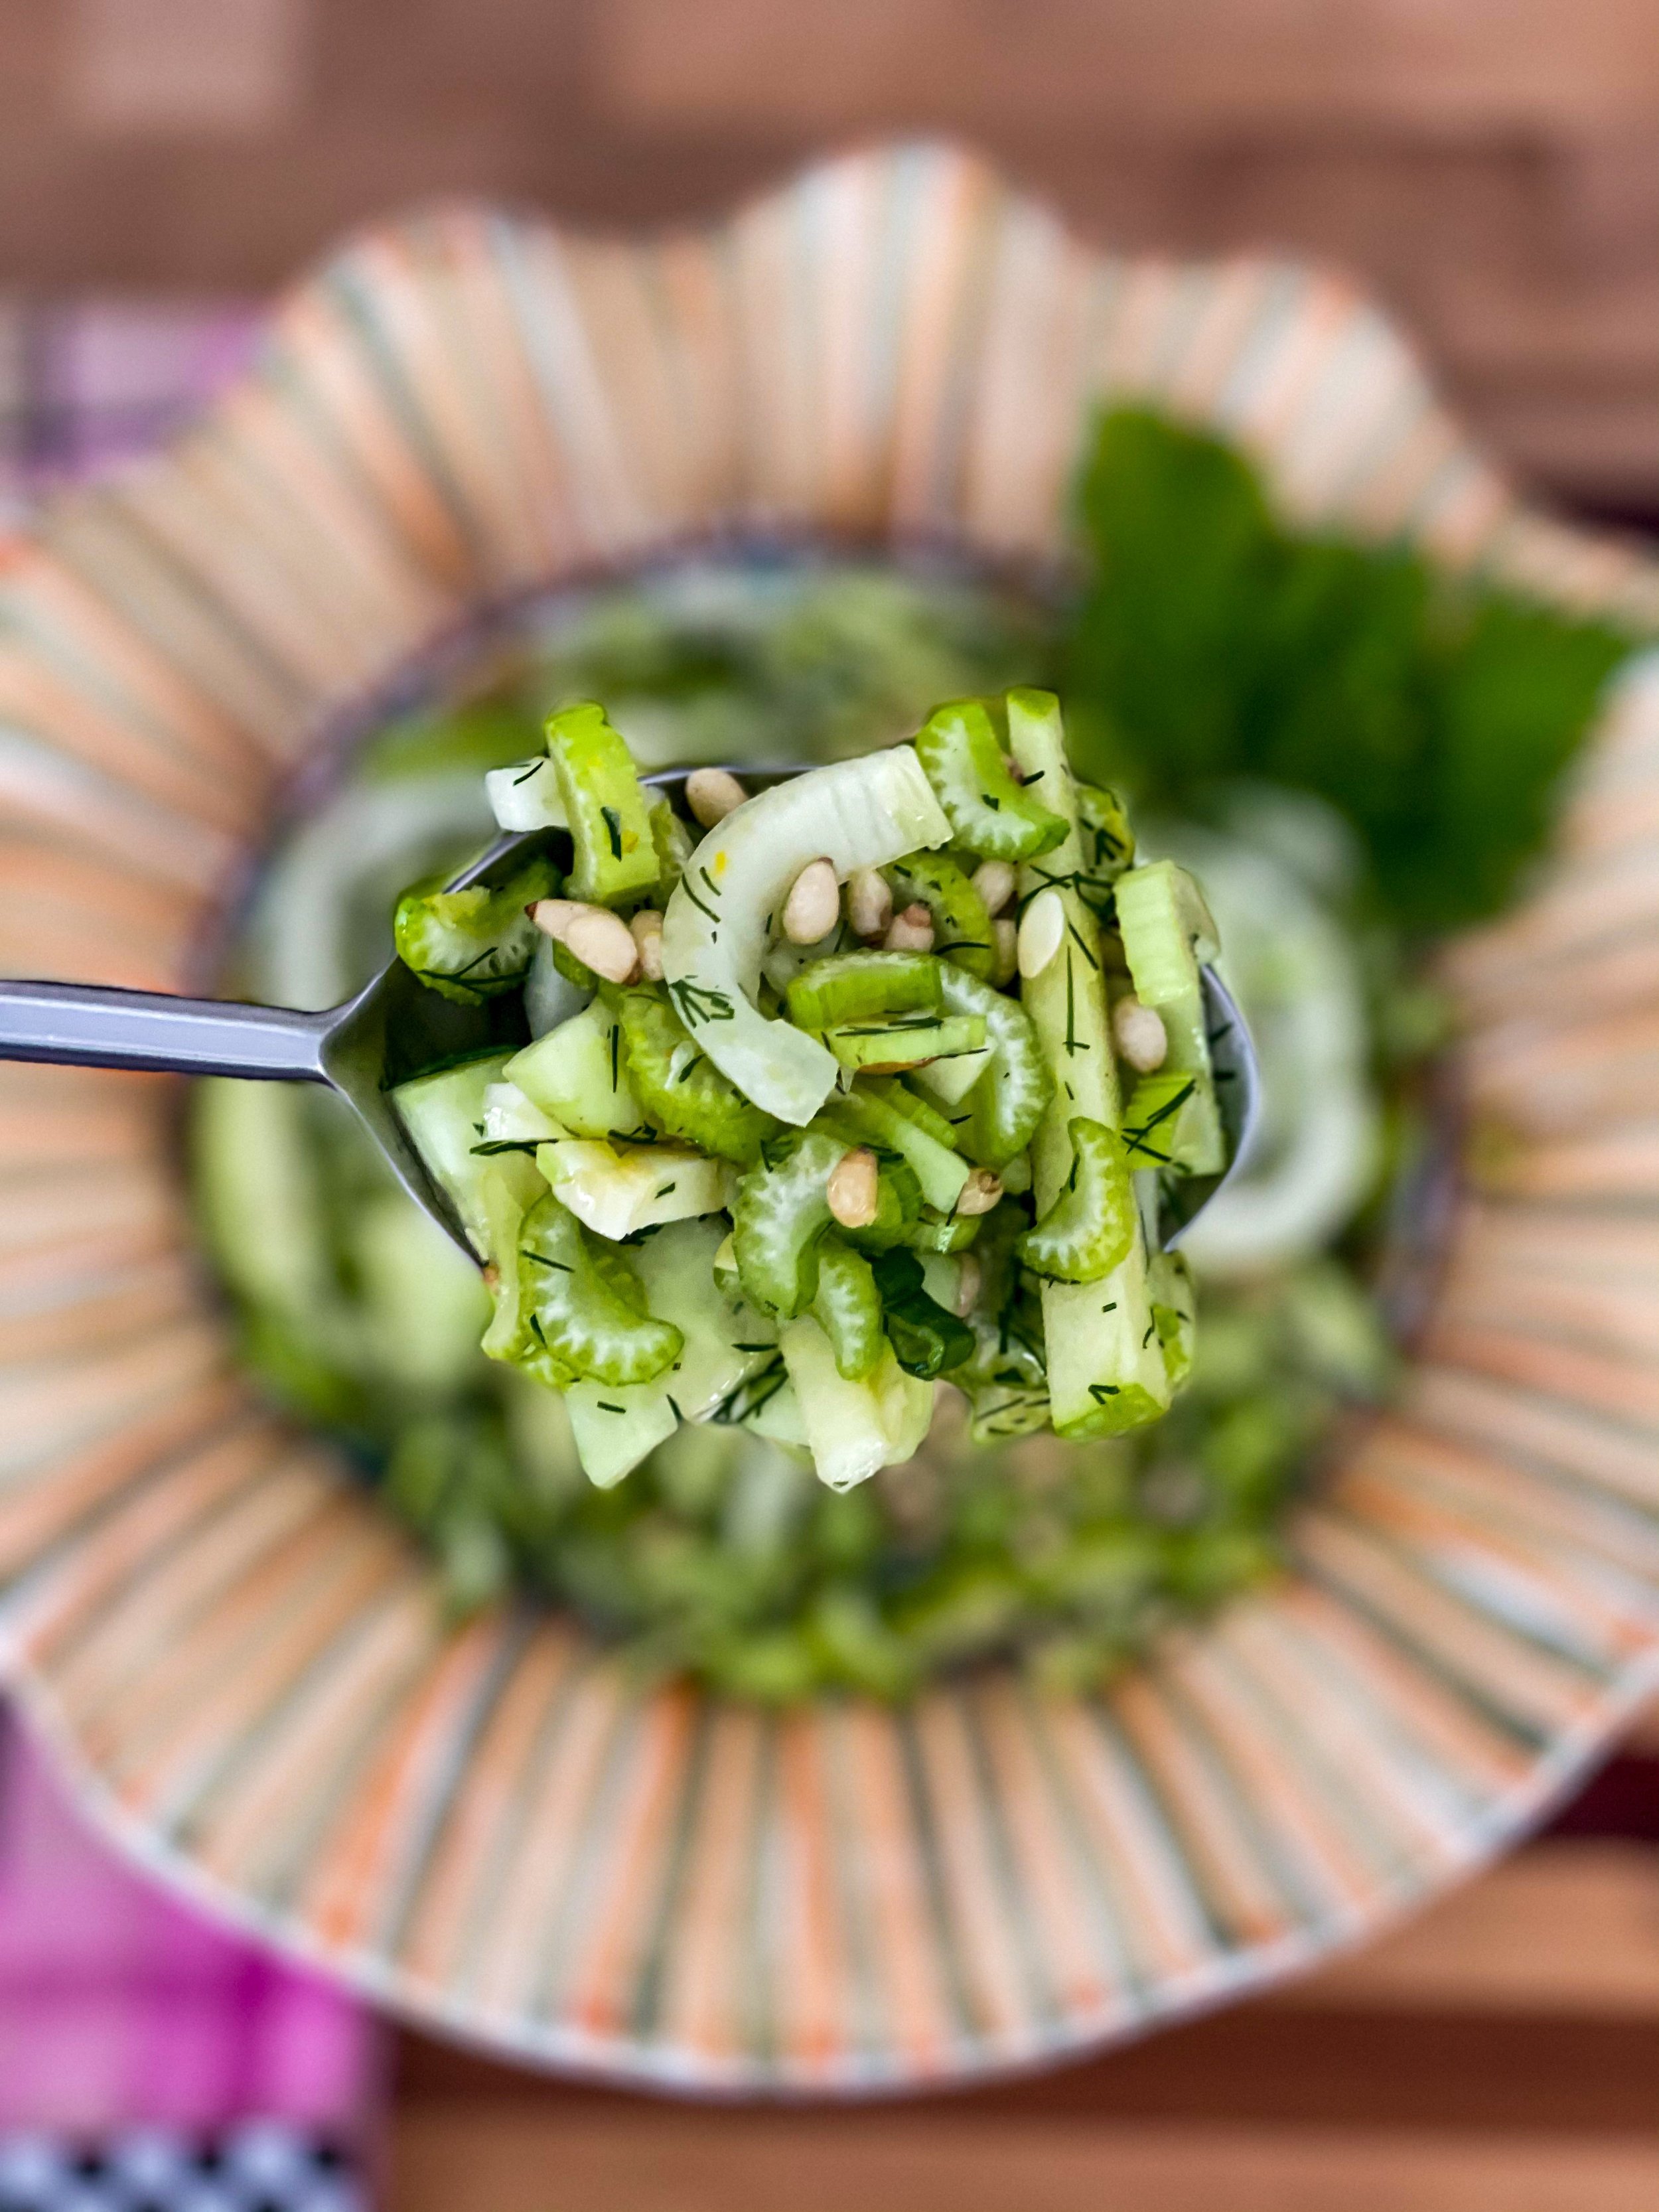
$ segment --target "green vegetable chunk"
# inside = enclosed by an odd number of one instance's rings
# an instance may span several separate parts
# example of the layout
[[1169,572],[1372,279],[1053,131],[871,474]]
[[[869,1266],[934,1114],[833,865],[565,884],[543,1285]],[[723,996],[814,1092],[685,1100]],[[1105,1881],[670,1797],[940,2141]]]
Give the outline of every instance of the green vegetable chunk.
[[1122,1132],[1132,1170],[1169,1168],[1194,1151],[1198,1133],[1191,1117],[1199,1092],[1195,1079],[1188,1074],[1159,1073],[1139,1078],[1123,1112]]
[[884,1348],[882,1301],[870,1262],[833,1235],[826,1237],[818,1248],[818,1284],[811,1310],[831,1345],[838,1373],[845,1379],[862,1382],[876,1370]]
[[[1042,775],[1051,802],[1067,814],[1072,833],[1048,860],[1023,869],[1019,886],[1024,900],[1045,891],[1060,898],[1066,923],[1060,946],[1042,970],[1023,981],[1022,996],[1054,1077],[1054,1091],[1033,1146],[1033,1188],[1041,1223],[1067,1188],[1076,1158],[1070,1131],[1079,1117],[1111,1131],[1121,1123],[1121,1108],[1095,918],[1076,881],[1083,858],[1057,702],[1046,694],[1010,695],[1010,743],[1023,768]],[[1095,1282],[1045,1281],[1042,1301],[1053,1425],[1067,1437],[1116,1433],[1157,1419],[1169,1406],[1170,1384],[1146,1289],[1147,1253],[1136,1220],[1128,1251],[1109,1273]]]
[[485,1150],[489,1095],[502,1082],[508,1058],[496,1052],[399,1085],[392,1093],[392,1104],[427,1170],[448,1198],[476,1252],[489,1255],[492,1193],[503,1179],[526,1205],[544,1187],[529,1156],[517,1152],[492,1154]]
[[981,1163],[997,1169],[1024,1149],[1040,1124],[1054,1091],[1054,1078],[1030,1016],[1018,1002],[958,969],[946,969],[944,983],[945,1004],[952,1014],[981,1018],[991,1059],[971,1091],[972,1118],[963,1125],[963,1149]]
[[640,1132],[644,1119],[641,1103],[633,1088],[617,1017],[598,1000],[525,1048],[507,1064],[507,1079],[571,1135],[594,1140]]
[[855,1074],[861,1071],[889,1073],[978,1051],[986,1042],[987,1022],[978,1016],[932,1018],[915,1014],[874,1023],[858,1023],[832,1027],[823,1032],[823,1040],[841,1066]]
[[599,706],[587,702],[559,710],[546,723],[547,743],[568,819],[575,856],[570,890],[578,900],[613,904],[640,896],[658,884],[659,865],[652,819],[628,748]]
[[942,1002],[939,960],[927,953],[853,951],[831,954],[811,962],[788,982],[785,1001],[790,1020],[805,1030],[820,1031],[836,1024],[878,1021],[891,1016],[938,1012]]
[[873,1279],[880,1297],[885,1329],[898,1363],[906,1372],[928,1381],[969,1361],[976,1351],[974,1331],[927,1294],[922,1262],[909,1250],[891,1250],[879,1255],[873,1263]]
[[926,907],[933,923],[935,954],[987,981],[994,981],[996,959],[990,914],[961,864],[945,854],[918,853],[891,865],[882,872],[900,908],[916,902]]
[[1216,1102],[1199,963],[1214,959],[1218,950],[1215,926],[1191,876],[1168,860],[1131,870],[1120,878],[1115,893],[1118,924],[1137,996],[1161,1017],[1169,1044],[1162,1074],[1186,1076],[1193,1085],[1193,1095],[1182,1105],[1180,1131],[1170,1132],[1172,1165],[1196,1175],[1219,1174],[1226,1164],[1226,1146]]
[[480,884],[453,891],[416,886],[400,897],[394,915],[394,941],[398,956],[427,987],[459,1003],[473,1006],[524,985],[539,934],[525,909],[540,899],[555,896],[562,887],[562,874],[549,857],[536,855],[496,890]]
[[[864,1086],[856,1087],[836,1105],[834,1119],[859,1133],[869,1143],[889,1149],[908,1161],[915,1174],[924,1203],[939,1213],[950,1215],[969,1177],[969,1164],[954,1148],[955,1133],[949,1123],[893,1084],[877,1079]],[[923,1115],[945,1133],[943,1139],[921,1121]],[[902,1097],[914,1113],[902,1109],[896,1101]]]
[[747,1167],[759,1159],[762,1143],[780,1127],[774,1118],[750,1103],[706,1055],[678,1016],[662,986],[642,983],[620,994],[619,1011],[631,1085],[645,1111],[671,1133],[717,1157]]
[[1195,1348],[1196,1317],[1195,1291],[1186,1261],[1178,1252],[1157,1255],[1149,1268],[1149,1287],[1153,1316],[1173,1389],[1180,1390],[1190,1378]]
[[663,908],[683,876],[696,845],[691,829],[675,811],[666,796],[659,792],[647,793],[646,802],[658,864],[658,880],[651,904]]
[[1137,846],[1123,804],[1114,791],[1073,778],[1079,811],[1079,833],[1086,876],[1091,884],[1109,884],[1133,863]]
[[1019,1255],[1031,1270],[1049,1279],[1076,1284],[1097,1282],[1119,1266],[1130,1252],[1138,1234],[1139,1218],[1123,1136],[1086,1117],[1076,1116],[1066,1126],[1073,1161],[1067,1182],[1034,1228],[1020,1238]]
[[762,1161],[741,1178],[732,1208],[734,1255],[744,1293],[764,1311],[789,1317],[801,1313],[812,1304],[819,1282],[819,1240],[832,1221],[826,1193],[829,1176],[849,1148],[845,1138],[815,1127],[797,1136],[773,1140]]
[[1012,862],[1029,860],[1060,844],[1066,833],[1066,822],[1042,804],[1036,794],[1010,775],[989,713],[981,701],[951,702],[934,710],[915,740],[918,757],[951,824],[954,842],[972,854]]
[[621,1385],[646,1382],[669,1368],[683,1351],[682,1330],[650,1315],[640,1279],[618,1250],[590,1236],[550,1193],[531,1207],[520,1224],[518,1246],[526,1327],[537,1346],[576,1378]]

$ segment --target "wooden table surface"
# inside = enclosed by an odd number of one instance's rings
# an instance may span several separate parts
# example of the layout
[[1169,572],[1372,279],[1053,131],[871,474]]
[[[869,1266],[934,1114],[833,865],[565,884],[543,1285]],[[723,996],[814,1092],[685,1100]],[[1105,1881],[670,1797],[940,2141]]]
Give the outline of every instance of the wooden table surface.
[[1659,2206],[1659,1716],[1542,1838],[1376,1944],[1280,1992],[1015,2085],[854,2108],[717,2108],[574,2087],[494,2064],[410,2033],[399,2045],[387,2204],[402,2212],[1099,2212],[1107,2206],[1139,2212],[1655,2212]]

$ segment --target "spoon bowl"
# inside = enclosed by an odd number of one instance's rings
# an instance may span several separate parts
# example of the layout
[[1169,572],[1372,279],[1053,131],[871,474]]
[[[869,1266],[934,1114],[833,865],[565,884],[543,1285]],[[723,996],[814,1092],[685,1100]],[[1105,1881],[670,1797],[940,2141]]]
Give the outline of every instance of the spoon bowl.
[[[349,1103],[405,1190],[469,1256],[477,1258],[453,1207],[422,1161],[390,1101],[392,1090],[420,1073],[489,1049],[514,1050],[530,1041],[524,1008],[515,996],[464,1006],[427,988],[396,957],[360,993],[336,1008],[308,1012],[55,981],[0,981],[0,1059],[208,1076],[313,1082],[330,1086]],[[1240,1011],[1211,967],[1200,972],[1229,1160],[1222,1174],[1201,1178],[1164,1178],[1159,1199],[1164,1248],[1170,1250],[1237,1170],[1260,1118],[1260,1072],[1255,1048]],[[568,845],[566,832],[550,828],[505,836],[450,882],[450,890],[505,880],[532,852]],[[749,789],[766,787],[808,771],[799,767],[744,768],[738,772]],[[641,780],[680,804],[688,770],[675,769]]]

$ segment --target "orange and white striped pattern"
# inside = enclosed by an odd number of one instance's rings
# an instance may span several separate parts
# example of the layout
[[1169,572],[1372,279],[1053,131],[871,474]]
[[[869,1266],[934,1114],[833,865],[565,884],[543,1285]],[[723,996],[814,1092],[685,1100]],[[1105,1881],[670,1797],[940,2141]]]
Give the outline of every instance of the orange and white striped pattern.
[[[898,1712],[844,1701],[780,1717],[672,1690],[645,1697],[568,1621],[513,1609],[453,1629],[417,1558],[329,1455],[251,1401],[193,1253],[167,1085],[105,1073],[0,1070],[0,1620],[14,1680],[106,1820],[161,1875],[412,2014],[528,2057],[659,2083],[854,2091],[1037,2061],[1249,1988],[1356,1938],[1502,1844],[1571,1779],[1659,1674],[1659,666],[1633,667],[1577,787],[1559,862],[1523,906],[1447,957],[1467,1018],[1466,1084],[1486,1135],[1428,1334],[1399,1408],[1362,1436],[1294,1531],[1295,1573],[1167,1647],[1105,1697],[1052,1699],[999,1671],[936,1686]],[[1659,574],[1636,553],[1529,514],[1468,444],[1376,308],[1324,273],[1259,259],[1188,265],[1098,253],[951,151],[909,146],[830,162],[711,231],[610,245],[472,207],[441,211],[360,238],[288,300],[253,374],[164,456],[60,501],[0,568],[0,966],[163,988],[185,980],[283,785],[321,734],[424,647],[491,604],[699,541],[789,532],[901,548],[933,541],[1048,565],[1065,553],[1066,489],[1089,407],[1111,395],[1152,398],[1246,441],[1298,514],[1419,542],[1443,559],[1646,626],[1659,619]]]

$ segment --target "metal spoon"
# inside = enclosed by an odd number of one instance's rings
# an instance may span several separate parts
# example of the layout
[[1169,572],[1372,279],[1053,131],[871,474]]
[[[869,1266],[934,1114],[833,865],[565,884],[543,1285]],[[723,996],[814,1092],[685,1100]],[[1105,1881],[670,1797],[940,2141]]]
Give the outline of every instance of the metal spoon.
[[[447,1198],[428,1172],[391,1105],[389,1091],[428,1067],[492,1047],[512,1050],[529,1041],[522,1006],[512,996],[463,1007],[428,989],[395,957],[363,990],[339,1007],[310,1012],[53,981],[0,981],[0,1060],[208,1076],[312,1082],[330,1086],[349,1102],[405,1189],[471,1257],[477,1257]],[[1166,1179],[1161,1215],[1168,1249],[1234,1172],[1254,1131],[1259,1107],[1260,1073],[1247,1026],[1212,969],[1202,977],[1231,1164],[1218,1177]],[[560,831],[543,830],[504,838],[454,879],[449,888],[504,880],[532,849],[563,837]],[[750,789],[765,787],[805,770],[742,769],[738,772]],[[674,769],[644,780],[681,802],[686,770]]]

